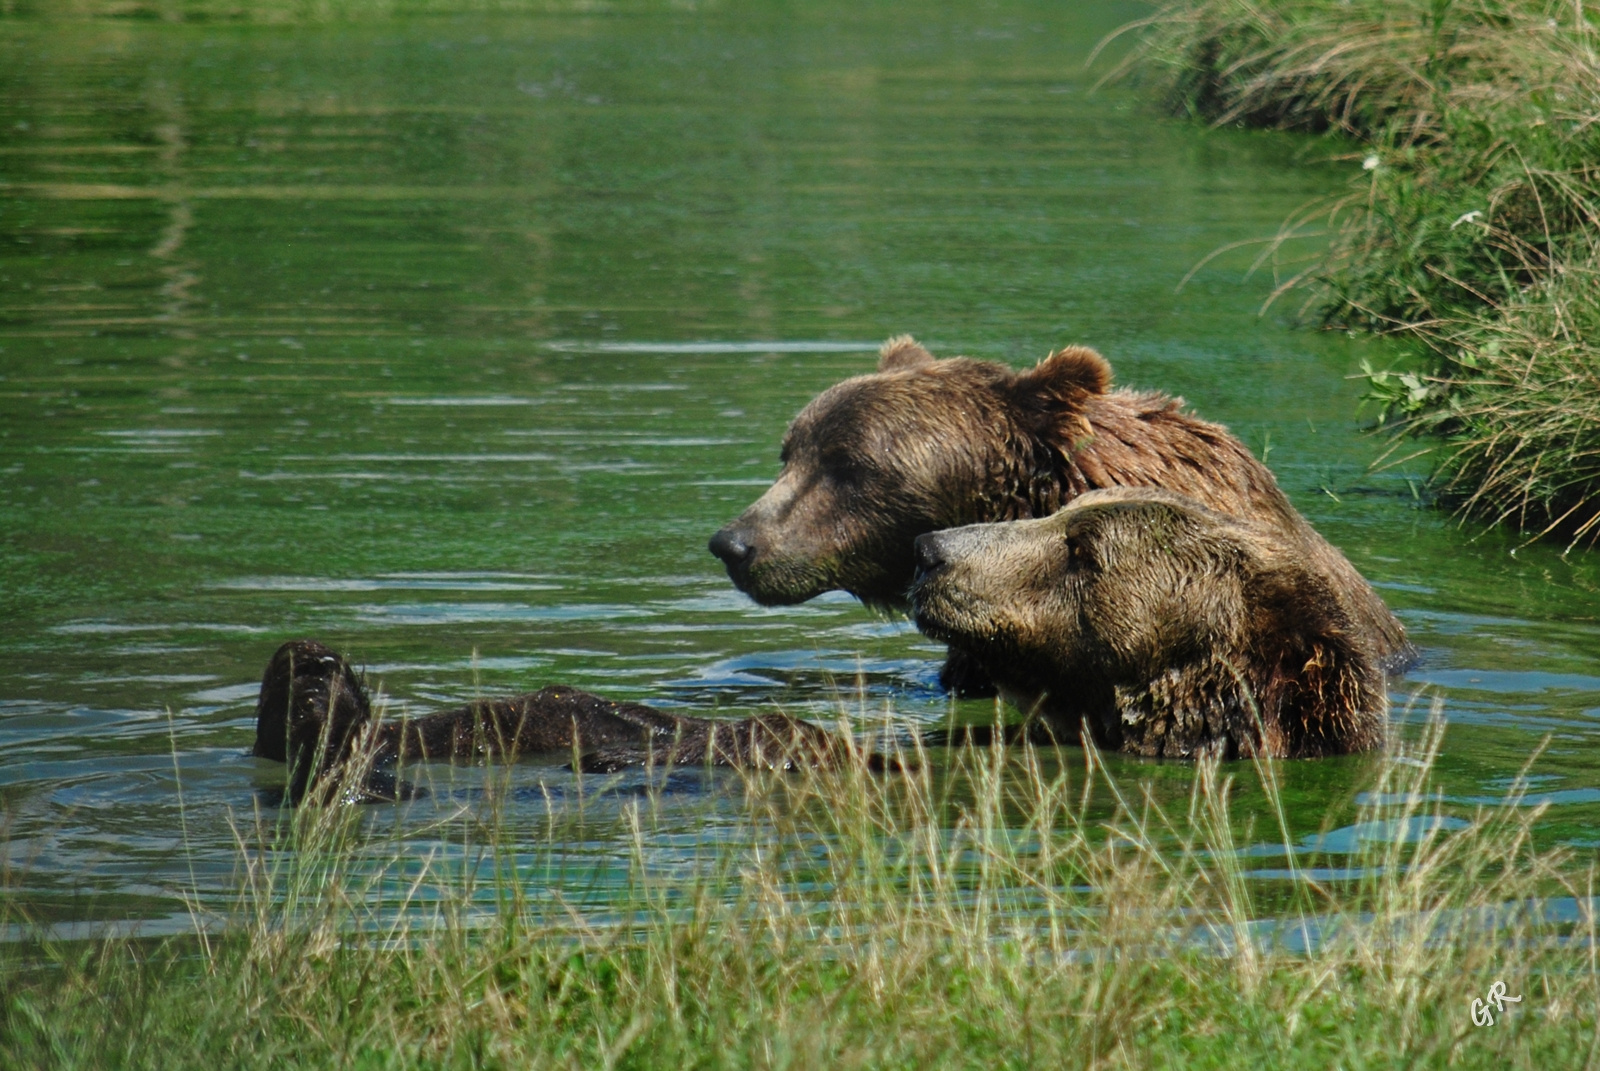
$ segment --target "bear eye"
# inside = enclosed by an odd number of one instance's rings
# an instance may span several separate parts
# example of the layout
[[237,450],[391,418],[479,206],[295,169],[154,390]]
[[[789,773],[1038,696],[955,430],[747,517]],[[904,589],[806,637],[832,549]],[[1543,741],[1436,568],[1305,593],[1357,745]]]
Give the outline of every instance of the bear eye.
[[828,452],[822,460],[823,469],[834,482],[848,484],[861,484],[869,473],[869,467],[861,457],[854,453],[842,452]]
[[1067,551],[1069,569],[1080,569],[1092,566],[1093,562],[1090,546],[1078,532],[1069,533],[1063,537],[1063,543]]

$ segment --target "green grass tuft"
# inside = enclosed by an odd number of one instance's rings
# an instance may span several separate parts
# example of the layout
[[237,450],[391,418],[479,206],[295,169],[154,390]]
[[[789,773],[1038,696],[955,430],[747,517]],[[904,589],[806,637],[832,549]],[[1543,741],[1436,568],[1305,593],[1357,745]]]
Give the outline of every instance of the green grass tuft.
[[1438,436],[1436,486],[1471,515],[1590,543],[1600,534],[1600,392],[1577,388],[1597,369],[1600,229],[1600,33],[1584,5],[1531,0],[1176,0],[1139,25],[1146,35],[1118,72],[1160,71],[1172,107],[1208,121],[1338,133],[1361,140],[1363,168],[1349,192],[1287,224],[1285,236],[1325,218],[1335,236],[1325,255],[1291,281],[1312,287],[1311,304],[1330,325],[1396,333],[1417,341],[1422,366],[1410,373],[1370,371],[1372,398],[1400,436]]

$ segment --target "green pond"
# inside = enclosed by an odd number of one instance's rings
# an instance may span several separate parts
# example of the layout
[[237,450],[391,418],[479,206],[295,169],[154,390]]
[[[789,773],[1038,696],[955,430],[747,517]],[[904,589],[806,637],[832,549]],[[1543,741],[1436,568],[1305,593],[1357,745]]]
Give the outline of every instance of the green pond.
[[[1345,188],[1361,165],[1330,142],[1203,127],[1165,117],[1133,88],[1096,89],[1083,61],[1099,37],[1146,8],[1044,2],[851,4],[823,1],[582,14],[440,16],[283,24],[0,18],[0,788],[6,896],[43,920],[143,919],[150,928],[186,926],[183,893],[225,901],[238,856],[234,828],[268,807],[283,768],[248,756],[260,670],[281,640],[313,635],[352,653],[398,709],[414,713],[554,682],[713,716],[773,709],[911,728],[953,715],[936,686],[940,646],[838,594],[795,608],[761,609],[734,590],[704,543],[773,478],[785,422],[829,383],[871,368],[881,339],[910,331],[934,349],[1027,364],[1067,341],[1100,347],[1124,384],[1176,392],[1264,456],[1300,509],[1373,580],[1410,629],[1423,657],[1393,688],[1395,717],[1414,728],[1437,701],[1450,721],[1437,774],[1448,810],[1494,807],[1528,761],[1545,837],[1591,855],[1600,841],[1598,558],[1462,526],[1419,499],[1425,463],[1370,473],[1381,444],[1360,430],[1358,363],[1395,358],[1382,343],[1296,327],[1294,294],[1257,313],[1294,262],[1248,274],[1254,248],[1219,256],[1178,288],[1201,258],[1227,244],[1272,234],[1295,209]],[[1294,836],[1310,836],[1349,811],[1374,767],[1371,756],[1285,765]],[[419,770],[428,798],[371,812],[423,856],[449,841],[435,822],[481,794],[484,771],[440,766]],[[534,832],[577,784],[556,758],[512,769],[507,822]],[[687,782],[671,791],[685,846],[718,836],[716,795]],[[1112,760],[1117,777],[1186,795],[1190,767]],[[573,854],[626,870],[620,824],[596,822]],[[586,787],[596,809],[639,788],[624,778]],[[953,716],[988,722],[993,704],[967,702]],[[1262,881],[1283,864],[1262,850]]]

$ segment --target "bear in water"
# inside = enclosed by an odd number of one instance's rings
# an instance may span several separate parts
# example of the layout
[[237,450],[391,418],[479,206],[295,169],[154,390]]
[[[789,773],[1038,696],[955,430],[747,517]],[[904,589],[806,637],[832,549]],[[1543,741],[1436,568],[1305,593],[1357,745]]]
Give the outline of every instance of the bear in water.
[[[1273,530],[1286,545],[1294,545],[1326,583],[1354,629],[1386,665],[1396,669],[1414,656],[1403,628],[1355,568],[1296,511],[1267,469],[1228,430],[1182,411],[1183,401],[1158,393],[1111,390],[1111,368],[1099,354],[1082,346],[1063,347],[1026,372],[970,358],[937,359],[907,335],[884,343],[876,373],[847,379],[816,397],[792,422],[783,440],[780,475],[770,489],[709,541],[736,586],[764,605],[794,604],[840,588],[871,604],[903,609],[914,571],[913,540],[924,533],[965,525],[1048,516],[1089,490],[1116,486],[1160,488],[1188,495],[1210,509],[1246,518]],[[956,646],[940,680],[958,691],[981,692],[983,684]]]
[[1376,635],[1354,616],[1343,576],[1275,524],[1216,512],[1187,497],[1162,490],[1119,488],[1084,493],[1059,512],[1044,519],[970,526],[924,535],[915,540],[916,579],[910,595],[918,628],[965,651],[1020,708],[1035,714],[1057,739],[1074,742],[1084,731],[1098,746],[1146,756],[1311,757],[1378,747],[1385,737],[1387,701]]
[[615,702],[575,689],[553,685],[534,693],[484,701],[415,718],[375,720],[363,680],[341,656],[316,640],[295,640],[281,645],[265,669],[258,705],[254,755],[290,764],[287,792],[290,801],[379,800],[407,797],[412,790],[393,774],[396,763],[431,760],[514,759],[517,755],[538,752],[577,753],[579,768],[586,772],[610,772],[632,765],[718,765],[754,770],[838,765],[856,759],[872,769],[893,768],[894,761],[875,754],[857,754],[843,737],[803,721],[776,713],[737,720],[716,720],[678,715],[639,704]]

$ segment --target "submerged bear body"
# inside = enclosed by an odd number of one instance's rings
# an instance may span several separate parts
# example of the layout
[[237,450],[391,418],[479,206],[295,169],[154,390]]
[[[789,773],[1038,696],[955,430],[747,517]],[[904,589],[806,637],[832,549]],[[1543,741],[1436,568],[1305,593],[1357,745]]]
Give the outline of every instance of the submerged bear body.
[[1217,513],[1184,496],[1153,489],[1112,489],[1086,493],[1048,519],[964,527],[922,536],[916,541],[917,577],[910,597],[919,629],[966,652],[1023,710],[1038,715],[1060,740],[1076,740],[1083,731],[1100,747],[1141,755],[1190,758],[1200,755],[1308,757],[1368,750],[1385,739],[1387,700],[1379,651],[1340,595],[1341,579],[1271,524]]
[[[417,761],[507,759],[538,752],[575,755],[579,769],[606,773],[632,765],[710,765],[774,769],[839,764],[855,755],[848,741],[813,724],[778,713],[727,721],[684,716],[639,704],[618,702],[562,685],[411,718],[377,720],[361,677],[332,649],[312,639],[283,643],[266,667],[257,708],[257,727],[253,755],[290,764],[287,792],[290,801],[392,798],[408,790],[392,777],[395,765]],[[883,768],[886,761],[875,755],[861,755],[868,767]]]
[[[913,541],[921,534],[959,526],[1048,516],[1090,490],[1112,487],[1149,487],[1181,493],[1218,512],[1246,518],[1270,528],[1315,564],[1351,622],[1383,660],[1396,666],[1411,657],[1403,628],[1356,570],[1293,507],[1270,472],[1226,429],[1182,411],[1182,401],[1162,394],[1111,389],[1111,369],[1102,357],[1085,347],[1066,347],[1022,373],[993,362],[964,358],[936,359],[907,336],[885,343],[877,372],[841,382],[814,399],[793,421],[784,439],[781,472],[771,489],[710,540],[736,586],[764,605],[796,603],[838,588],[869,602],[903,609],[914,572]],[[952,667],[963,652],[952,647]]]

